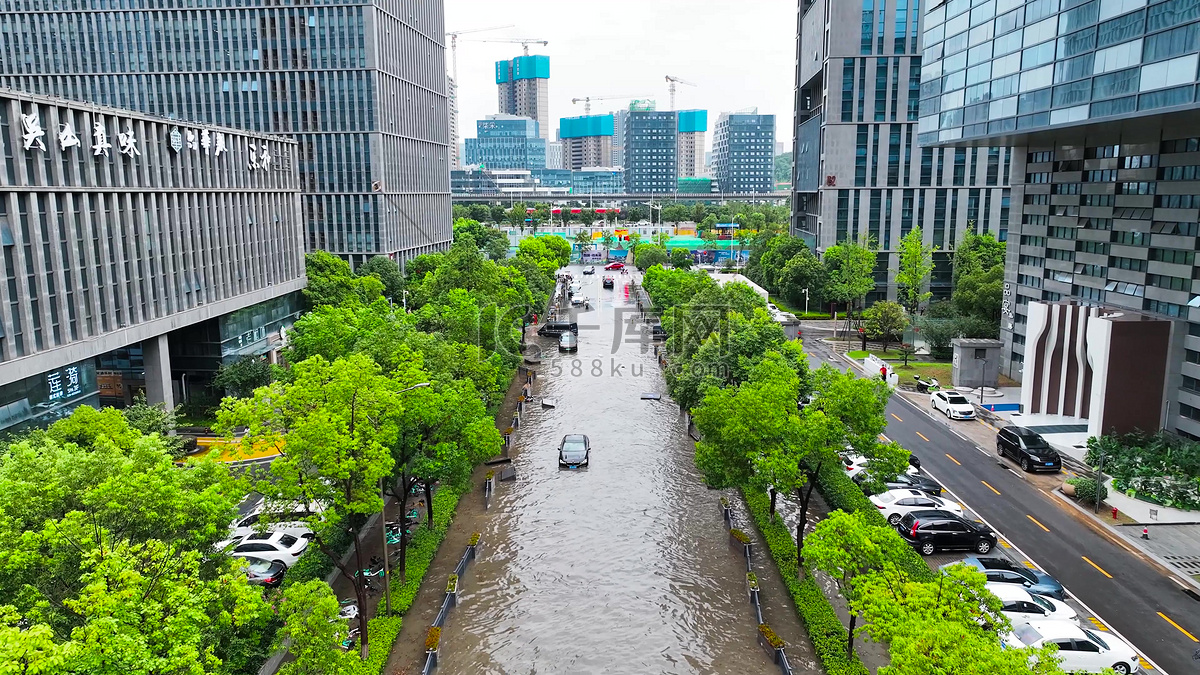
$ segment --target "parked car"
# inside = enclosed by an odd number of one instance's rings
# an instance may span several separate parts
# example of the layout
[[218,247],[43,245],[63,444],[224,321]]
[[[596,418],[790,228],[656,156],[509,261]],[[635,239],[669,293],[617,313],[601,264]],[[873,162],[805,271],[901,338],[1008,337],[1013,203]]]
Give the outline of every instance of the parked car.
[[588,466],[590,457],[590,440],[586,435],[578,434],[571,434],[563,437],[559,447],[558,463],[560,467],[575,468]]
[[658,324],[649,325],[649,333],[652,340],[664,340],[668,339],[668,334],[662,326]]
[[912,511],[933,509],[948,511],[961,516],[963,512],[960,504],[913,489],[896,489],[869,497],[870,501],[875,504],[890,524],[894,526],[898,524],[904,515]]
[[1014,648],[1037,647],[1053,643],[1059,648],[1056,655],[1061,661],[1060,665],[1063,671],[1074,673],[1098,673],[1109,667],[1123,675],[1140,671],[1140,656],[1130,645],[1111,633],[1100,633],[1066,621],[1040,620],[1016,625],[1011,633],[1004,636],[1005,644]]
[[582,284],[578,282],[574,282],[568,286],[567,294],[569,298],[573,295],[582,291]]
[[975,419],[975,410],[973,404],[960,393],[953,391],[936,391],[931,396],[931,405],[934,410],[941,411],[950,419]]
[[[931,478],[918,473],[904,473],[882,482],[885,490],[902,489],[917,489],[930,495],[937,496],[941,495],[943,491],[943,486]],[[859,471],[852,476],[852,480],[866,493],[868,492],[867,479],[870,473],[866,471]]]
[[[868,469],[869,460],[853,452],[852,446],[846,446],[846,452],[841,454],[842,461],[849,477],[853,479],[860,473]],[[914,475],[919,473],[919,460],[915,466],[913,463],[914,457],[910,455],[910,466],[905,470],[907,474]]]
[[1026,622],[1048,620],[1078,622],[1078,616],[1075,610],[1061,601],[1031,593],[1022,586],[1006,583],[988,582],[985,587],[1003,603],[1001,611],[1008,617],[1014,626]]
[[596,269],[593,265],[584,269],[583,272],[584,275],[593,275],[596,273]]
[[1019,565],[1005,558],[993,557],[969,557],[960,562],[952,563],[942,566],[943,568],[955,564],[964,564],[978,569],[984,573],[988,581],[1003,583],[1020,584],[1032,593],[1053,598],[1062,601],[1066,601],[1066,591],[1060,583],[1049,575],[1041,571]]
[[230,536],[216,545],[217,550],[225,549],[231,546],[235,546],[251,534],[263,531],[301,531],[312,537],[307,521],[313,514],[320,514],[324,509],[323,504],[313,502],[306,509],[303,504],[268,504],[266,500],[262,500],[247,515],[238,517],[231,523]]
[[231,555],[238,557],[248,557],[259,558],[280,563],[287,567],[293,566],[307,548],[310,540],[297,532],[277,531],[250,534],[235,547]]
[[619,270],[625,267],[624,263],[618,262],[611,262],[604,267],[605,270]]
[[564,332],[569,332],[578,335],[578,327],[576,322],[554,321],[548,321],[538,329],[538,335],[545,337],[552,337],[559,338]]
[[948,510],[937,509],[935,510],[914,510],[902,516],[895,527],[900,536],[923,555],[931,555],[938,550],[968,550],[983,554],[990,552],[997,544],[997,536],[990,528],[981,523],[974,522]]
[[261,558],[245,556],[247,563],[246,571],[249,583],[253,585],[260,585],[270,587],[276,587],[281,583],[287,568],[282,562],[266,560]]
[[1007,426],[1000,429],[997,435],[996,447],[999,455],[1011,457],[1025,472],[1047,471],[1056,473],[1061,470],[1061,457],[1039,434],[1023,427]]
[[613,277],[609,276],[604,276],[602,283],[603,288],[608,289],[612,289],[615,285],[615,281]]
[[559,350],[563,352],[574,352],[578,350],[578,337],[573,333],[568,331],[563,333],[559,336]]

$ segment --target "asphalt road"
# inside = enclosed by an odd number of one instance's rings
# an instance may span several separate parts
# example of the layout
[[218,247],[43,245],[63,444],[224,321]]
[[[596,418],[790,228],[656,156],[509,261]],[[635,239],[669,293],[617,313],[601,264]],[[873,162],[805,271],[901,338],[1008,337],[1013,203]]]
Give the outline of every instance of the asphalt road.
[[[1137,650],[1160,672],[1180,675],[1200,673],[1200,639],[1200,605],[1172,581],[1158,567],[1094,531],[1063,505],[1054,503],[1055,498],[1022,479],[1012,464],[999,465],[994,452],[982,453],[976,445],[952,433],[946,425],[931,418],[902,397],[894,396],[889,404],[887,437],[918,455],[922,469],[939,482],[1037,566],[1058,579],[1070,593],[1094,613],[1094,618],[1126,639]],[[817,357],[843,368],[844,362],[832,361],[832,354],[818,349]]]

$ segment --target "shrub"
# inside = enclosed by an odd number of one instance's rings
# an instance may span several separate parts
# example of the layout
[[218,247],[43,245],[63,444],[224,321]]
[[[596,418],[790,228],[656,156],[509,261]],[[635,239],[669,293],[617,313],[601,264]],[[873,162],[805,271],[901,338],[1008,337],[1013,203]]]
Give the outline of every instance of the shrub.
[[752,572],[747,572],[747,581],[750,588],[755,589],[759,588],[759,583],[756,574]]
[[743,531],[736,528],[730,529],[730,534],[736,539],[743,544],[749,544],[751,541],[750,537]]
[[488,471],[485,476],[485,480],[491,480],[494,478],[495,472],[493,471]]
[[479,542],[482,535],[478,532],[474,532],[470,538],[469,543],[470,546],[476,546]]
[[[1102,483],[1098,485],[1096,479],[1085,477],[1067,479],[1066,483],[1074,486],[1076,495],[1079,500],[1089,503],[1095,504],[1103,501],[1107,498],[1108,494],[1107,486]],[[1099,498],[1097,501],[1097,491],[1099,491]]]
[[720,504],[723,508],[727,508],[731,505],[730,504],[729,500],[724,496],[720,497]]
[[457,574],[450,574],[448,577],[446,592],[448,593],[455,592],[457,588],[458,576]]
[[425,643],[425,647],[427,651],[432,651],[437,649],[440,641],[441,629],[440,627],[433,626],[428,629],[427,637]]
[[1180,439],[1163,432],[1151,435],[1140,433],[1117,436],[1113,435],[1089,439],[1085,462],[1094,467],[1102,463],[1103,471],[1113,476],[1115,487],[1134,497],[1176,508],[1200,509],[1200,444]]
[[776,649],[781,649],[786,646],[784,641],[770,628],[768,624],[764,623],[759,625],[758,628],[760,633],[770,646]]

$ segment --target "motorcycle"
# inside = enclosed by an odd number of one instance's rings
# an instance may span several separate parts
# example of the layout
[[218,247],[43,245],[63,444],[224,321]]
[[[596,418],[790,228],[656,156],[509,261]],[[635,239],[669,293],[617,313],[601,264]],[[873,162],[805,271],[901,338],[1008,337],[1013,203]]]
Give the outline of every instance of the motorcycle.
[[923,381],[919,375],[914,375],[917,384],[917,388],[920,393],[930,393],[939,390],[940,384],[936,378],[931,377],[928,381],[924,380]]

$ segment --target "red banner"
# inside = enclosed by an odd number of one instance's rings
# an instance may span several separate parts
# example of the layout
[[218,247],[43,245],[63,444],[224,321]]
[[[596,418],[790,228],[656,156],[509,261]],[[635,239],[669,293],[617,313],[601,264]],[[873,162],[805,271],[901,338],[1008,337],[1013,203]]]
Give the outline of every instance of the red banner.
[[608,210],[603,208],[598,208],[593,211],[597,214],[605,214]]
[[583,211],[582,210],[581,208],[572,208],[571,210],[570,208],[570,213],[575,214],[579,214]]
[[531,207],[527,207],[526,209],[526,213],[533,213],[537,210],[536,209]]
[[555,208],[551,210],[551,213],[556,214],[560,214],[563,210],[560,208]]

